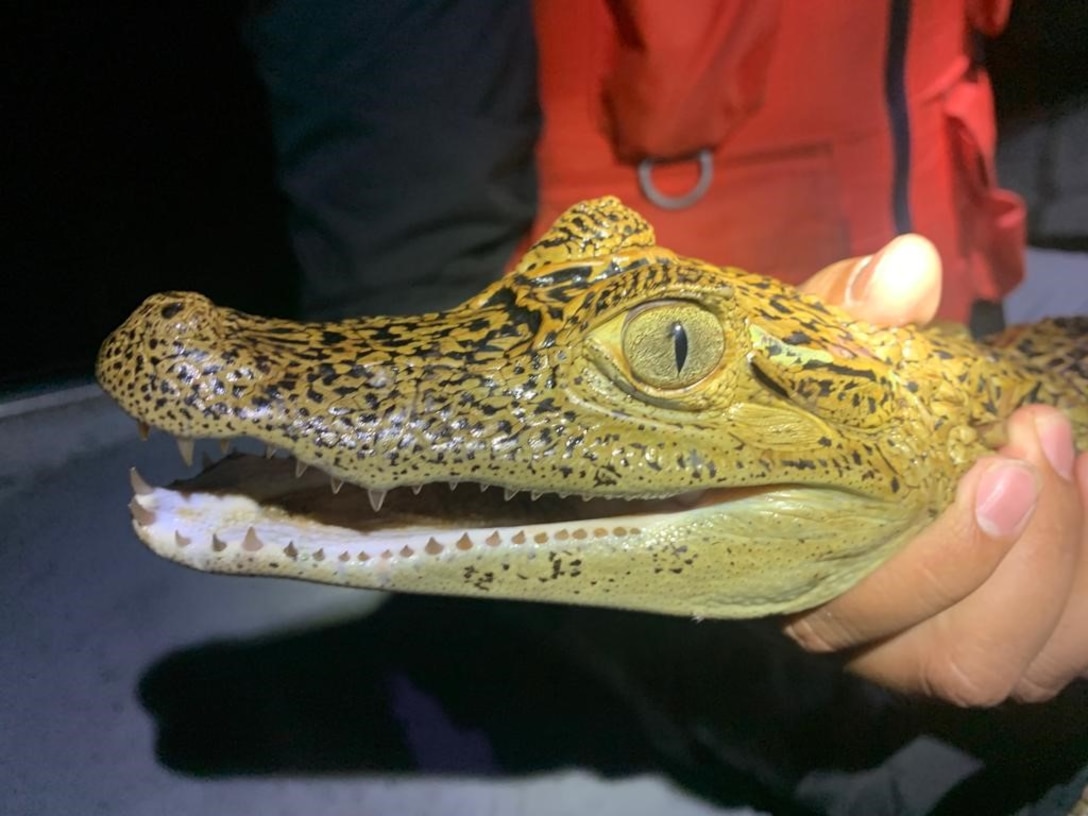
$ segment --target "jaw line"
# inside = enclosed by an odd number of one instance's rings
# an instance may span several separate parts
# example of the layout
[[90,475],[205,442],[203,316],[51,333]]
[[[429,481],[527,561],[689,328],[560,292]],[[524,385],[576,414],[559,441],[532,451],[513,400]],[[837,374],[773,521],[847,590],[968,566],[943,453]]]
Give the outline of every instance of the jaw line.
[[152,487],[132,470],[134,497],[130,507],[138,536],[160,553],[179,561],[170,551],[195,540],[210,545],[244,544],[251,530],[264,543],[306,552],[354,547],[369,557],[394,554],[405,547],[463,545],[462,535],[479,542],[498,541],[521,543],[556,539],[576,546],[581,542],[638,534],[644,526],[666,523],[686,513],[729,512],[726,505],[746,506],[790,485],[704,489],[658,499],[588,498],[547,494],[535,497],[524,491],[507,498],[502,487],[481,488],[478,483],[430,483],[418,489],[398,488],[388,492],[379,511],[372,510],[366,489],[347,483],[333,491],[327,475],[314,467],[297,476],[291,459],[232,453],[192,478],[177,481],[166,487]]
[[[379,513],[371,508],[366,489],[346,485],[334,496],[325,474],[315,469],[297,480],[293,461],[234,455],[196,477],[162,489],[149,486],[133,472],[134,497],[130,505],[136,535],[158,555],[203,572],[288,578],[366,589],[604,605],[666,613],[712,617],[752,617],[800,610],[836,596],[873,568],[923,521],[912,508],[829,487],[786,484],[741,489],[717,488],[665,499],[630,500],[516,496],[506,503],[501,487],[481,493],[478,485],[462,484],[452,493],[446,484],[427,485],[415,497],[411,488],[391,491]],[[502,516],[478,512],[481,500],[501,509]],[[556,513],[569,507],[581,512],[573,519]],[[461,512],[442,515],[443,501]],[[420,501],[428,512],[409,509]],[[600,515],[617,507],[623,515]],[[687,569],[698,570],[689,581]]]

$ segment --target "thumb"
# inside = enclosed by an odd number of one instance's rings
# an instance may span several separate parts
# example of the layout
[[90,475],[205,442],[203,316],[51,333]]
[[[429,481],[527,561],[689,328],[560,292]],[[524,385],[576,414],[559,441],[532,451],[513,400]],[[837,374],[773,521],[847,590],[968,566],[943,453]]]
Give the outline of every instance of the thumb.
[[939,305],[941,289],[941,261],[934,244],[919,235],[908,234],[897,237],[875,254],[867,257],[846,259],[827,266],[799,287],[803,291],[816,296],[828,303],[843,307],[854,317],[877,325],[896,326],[911,323],[929,323],[933,318]]

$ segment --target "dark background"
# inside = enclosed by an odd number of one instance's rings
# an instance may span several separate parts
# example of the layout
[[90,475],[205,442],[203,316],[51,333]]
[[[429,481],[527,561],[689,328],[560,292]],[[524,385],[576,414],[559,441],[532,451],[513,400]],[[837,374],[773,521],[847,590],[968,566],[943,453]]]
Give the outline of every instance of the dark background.
[[5,196],[8,209],[0,320],[0,388],[43,380],[88,375],[98,343],[148,292],[172,288],[198,289],[225,303],[260,313],[287,314],[294,305],[296,271],[285,228],[285,206],[275,187],[274,149],[265,118],[263,93],[240,35],[244,3],[167,0],[149,4],[117,0],[80,4],[47,3],[23,11],[14,41],[11,91],[4,118],[9,133]]
[[[3,119],[7,133],[1,201],[4,206],[0,302],[0,393],[89,376],[98,342],[149,292],[172,288],[198,289],[225,304],[264,314],[291,315],[297,301],[297,268],[285,230],[286,205],[276,188],[273,144],[265,116],[263,92],[240,33],[247,3],[162,1],[155,4],[102,0],[96,3],[30,3],[8,16]],[[1046,117],[1084,97],[1088,84],[1088,5],[1081,0],[1019,0],[1007,33],[988,46],[1003,130]]]

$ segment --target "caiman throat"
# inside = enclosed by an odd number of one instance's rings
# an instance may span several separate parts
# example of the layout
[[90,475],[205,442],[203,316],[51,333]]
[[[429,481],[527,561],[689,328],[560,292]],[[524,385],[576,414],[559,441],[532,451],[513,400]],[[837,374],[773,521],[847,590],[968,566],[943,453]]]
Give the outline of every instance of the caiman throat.
[[1088,443],[1086,320],[1068,319],[1017,328],[981,344],[954,332],[874,328],[772,279],[681,257],[655,244],[653,231],[639,215],[610,198],[575,205],[533,246],[512,273],[454,309],[411,317],[367,317],[332,323],[302,323],[257,317],[214,305],[199,294],[173,292],[152,296],[104,342],[96,372],[104,389],[141,424],[177,435],[185,455],[197,439],[256,438],[289,457],[230,456],[195,479],[154,489],[133,473],[135,531],[156,553],[207,571],[279,576],[386,590],[554,601],[713,617],[749,617],[802,610],[839,595],[885,560],[950,502],[956,481],[978,456],[1002,443],[1005,418],[1024,403],[1044,402],[1067,410],[1082,445]]

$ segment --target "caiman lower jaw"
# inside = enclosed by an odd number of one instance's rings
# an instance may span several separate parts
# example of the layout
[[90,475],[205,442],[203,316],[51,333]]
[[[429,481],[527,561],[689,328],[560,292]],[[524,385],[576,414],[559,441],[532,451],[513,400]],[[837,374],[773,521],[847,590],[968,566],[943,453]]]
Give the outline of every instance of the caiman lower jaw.
[[714,489],[663,499],[626,501],[521,493],[505,497],[503,490],[465,483],[452,490],[444,483],[389,491],[380,510],[373,509],[366,490],[346,484],[334,495],[327,476],[314,468],[298,476],[293,460],[233,454],[196,477],[165,488],[150,487],[133,471],[132,513],[136,534],[158,554],[202,571],[283,577],[373,589],[600,605],[701,617],[754,617],[809,608],[842,592],[879,563],[926,520],[914,509],[828,488],[785,485],[739,489]]
[[292,553],[315,553],[324,548],[343,546],[349,538],[358,548],[348,559],[389,558],[420,547],[435,554],[444,540],[457,549],[468,550],[472,543],[495,547],[505,538],[513,545],[568,541],[574,547],[580,542],[640,534],[639,520],[672,516],[772,491],[775,487],[709,488],[658,498],[621,499],[522,491],[470,482],[436,483],[381,492],[381,502],[375,502],[374,491],[351,484],[332,481],[321,470],[301,468],[290,458],[233,453],[217,462],[207,462],[200,474],[165,487],[152,487],[133,468],[130,478],[134,494],[130,509],[142,538],[173,538],[173,544],[184,548],[199,540],[224,553],[234,541],[253,553],[267,545],[290,546]]

